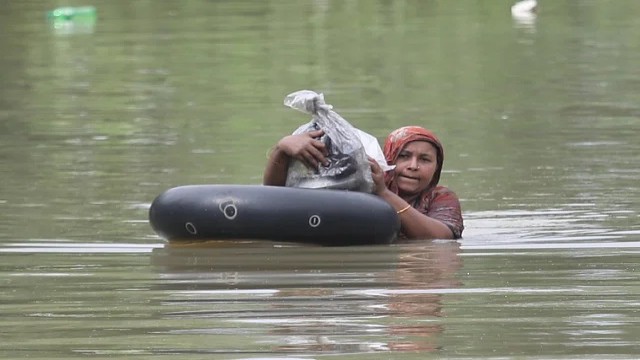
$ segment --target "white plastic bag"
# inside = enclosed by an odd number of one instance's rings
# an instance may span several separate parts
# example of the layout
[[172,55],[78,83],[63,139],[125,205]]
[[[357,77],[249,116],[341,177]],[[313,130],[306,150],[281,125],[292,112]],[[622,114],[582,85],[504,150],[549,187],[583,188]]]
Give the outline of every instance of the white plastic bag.
[[366,154],[370,157],[374,159],[385,172],[394,169],[396,165],[388,165],[383,152],[380,146],[376,137],[359,129],[355,128],[360,140],[364,147]]
[[324,130],[324,135],[318,139],[324,142],[328,152],[329,166],[319,165],[317,169],[310,169],[297,160],[290,163],[287,176],[286,186],[309,188],[337,189],[367,192],[372,192],[374,187],[367,155],[375,159],[385,171],[394,168],[387,165],[382,152],[376,138],[354,127],[337,113],[332,110],[332,106],[325,103],[323,94],[318,94],[309,90],[302,90],[287,95],[284,101],[284,105],[308,114],[312,115],[311,121],[299,127],[293,134],[298,134],[320,129]]

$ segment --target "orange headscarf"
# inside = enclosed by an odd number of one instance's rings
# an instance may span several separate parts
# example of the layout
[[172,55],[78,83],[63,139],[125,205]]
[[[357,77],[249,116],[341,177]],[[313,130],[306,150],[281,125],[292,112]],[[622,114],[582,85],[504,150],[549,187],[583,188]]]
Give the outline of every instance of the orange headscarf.
[[[426,141],[432,144],[437,149],[437,167],[432,179],[427,190],[431,190],[438,184],[443,165],[444,157],[444,150],[442,145],[438,138],[430,131],[424,128],[417,126],[406,126],[395,130],[389,134],[385,141],[383,150],[386,160],[389,165],[394,165],[399,154],[408,143],[414,141]],[[385,178],[388,188],[397,193],[397,188],[394,183],[394,176],[393,171],[388,171]]]

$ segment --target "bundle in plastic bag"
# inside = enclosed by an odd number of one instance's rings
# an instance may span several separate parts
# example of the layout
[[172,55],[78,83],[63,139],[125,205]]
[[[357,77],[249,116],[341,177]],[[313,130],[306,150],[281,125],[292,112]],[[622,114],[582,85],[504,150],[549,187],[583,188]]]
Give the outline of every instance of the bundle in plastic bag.
[[[297,160],[292,161],[289,166],[286,182],[286,186],[309,188],[338,189],[365,192],[372,192],[374,187],[367,155],[373,157],[385,171],[389,169],[376,138],[354,127],[337,113],[332,110],[332,106],[325,103],[323,95],[307,90],[303,90],[287,95],[284,101],[285,105],[305,113],[313,115],[311,121],[299,127],[293,134],[299,134],[321,129],[325,134],[318,139],[325,144],[328,154],[327,159],[330,163],[326,166],[321,164],[315,169],[310,169],[301,162]],[[367,145],[366,149],[363,141]]]

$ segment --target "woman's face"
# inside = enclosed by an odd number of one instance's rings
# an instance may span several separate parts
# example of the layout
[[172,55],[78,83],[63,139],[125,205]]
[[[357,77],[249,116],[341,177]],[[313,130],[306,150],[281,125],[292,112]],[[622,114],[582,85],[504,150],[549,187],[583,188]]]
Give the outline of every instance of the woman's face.
[[395,181],[398,187],[400,196],[408,196],[417,195],[428,187],[437,169],[437,149],[430,142],[424,141],[411,141],[400,152],[395,163]]

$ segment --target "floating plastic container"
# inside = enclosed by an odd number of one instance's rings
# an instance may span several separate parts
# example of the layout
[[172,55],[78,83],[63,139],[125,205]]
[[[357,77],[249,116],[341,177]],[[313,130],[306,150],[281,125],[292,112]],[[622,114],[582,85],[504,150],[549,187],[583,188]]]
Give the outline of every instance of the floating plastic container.
[[46,17],[50,20],[55,21],[68,21],[83,20],[87,20],[91,19],[95,21],[96,13],[95,7],[91,6],[84,6],[80,7],[61,7],[48,12]]
[[86,33],[92,33],[96,19],[96,8],[92,6],[82,6],[80,7],[60,7],[48,12],[47,17],[53,29],[59,34]]

